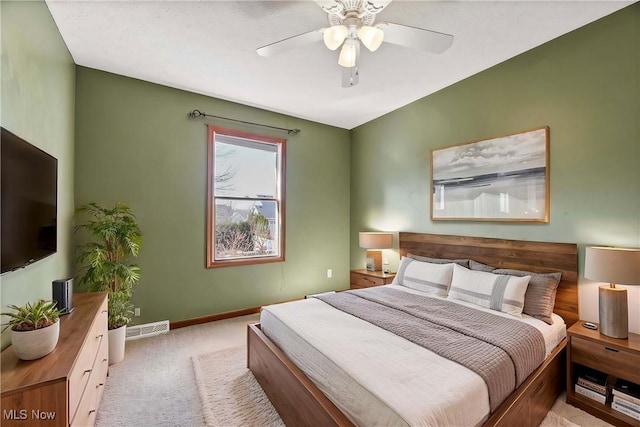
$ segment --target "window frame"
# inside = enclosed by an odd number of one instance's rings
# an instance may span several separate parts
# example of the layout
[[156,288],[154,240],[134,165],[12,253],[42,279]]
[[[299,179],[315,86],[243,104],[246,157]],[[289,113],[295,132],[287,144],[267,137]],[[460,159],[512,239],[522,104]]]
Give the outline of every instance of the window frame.
[[[286,211],[285,207],[286,183],[286,139],[273,137],[232,129],[208,125],[207,170],[207,207],[206,230],[207,235],[206,242],[206,268],[214,268],[234,266],[240,266],[281,262],[285,262],[285,225]],[[279,172],[278,193],[274,199],[268,199],[269,201],[273,200],[277,203],[279,244],[280,250],[278,256],[261,256],[223,260],[215,260],[215,205],[216,197],[214,193],[215,189],[215,139],[217,134],[246,139],[260,143],[274,144],[278,146],[279,160],[280,167]],[[222,199],[229,199],[230,197],[218,196]]]

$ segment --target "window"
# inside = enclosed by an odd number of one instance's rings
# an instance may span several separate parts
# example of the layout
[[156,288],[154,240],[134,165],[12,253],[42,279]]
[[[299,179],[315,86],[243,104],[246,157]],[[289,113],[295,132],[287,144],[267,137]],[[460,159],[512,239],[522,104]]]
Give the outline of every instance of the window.
[[284,261],[285,151],[286,140],[216,127],[209,125],[208,136],[207,268]]

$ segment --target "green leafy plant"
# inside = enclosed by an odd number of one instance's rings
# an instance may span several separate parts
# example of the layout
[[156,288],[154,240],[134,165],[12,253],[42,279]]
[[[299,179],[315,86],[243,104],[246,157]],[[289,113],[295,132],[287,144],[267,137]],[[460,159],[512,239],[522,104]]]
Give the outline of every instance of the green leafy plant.
[[128,324],[133,314],[133,305],[129,302],[129,298],[122,292],[113,292],[109,294],[108,311],[108,325],[115,325],[109,329],[117,328],[117,327]]
[[5,325],[3,331],[10,327],[15,331],[31,331],[48,327],[54,324],[58,321],[62,310],[56,309],[56,301],[46,301],[41,299],[34,303],[27,303],[23,306],[9,305],[7,306],[15,312],[0,313],[11,318]]
[[80,267],[78,286],[89,291],[107,291],[109,295],[108,307],[109,315],[109,329],[115,329],[129,323],[132,313],[130,301],[132,296],[134,286],[140,281],[140,270],[138,266],[130,262],[130,257],[137,257],[142,243],[142,233],[130,208],[122,203],[118,203],[113,207],[105,208],[93,202],[79,207],[75,212],[80,216],[88,216],[88,221],[76,227],[76,231],[85,231],[89,236],[90,240],[86,243],[79,246],[76,259]]

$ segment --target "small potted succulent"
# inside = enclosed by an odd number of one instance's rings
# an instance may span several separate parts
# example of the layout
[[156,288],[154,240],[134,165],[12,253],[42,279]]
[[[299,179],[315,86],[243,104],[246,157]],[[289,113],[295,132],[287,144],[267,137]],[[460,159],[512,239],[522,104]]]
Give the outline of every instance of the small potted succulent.
[[56,301],[46,301],[41,299],[34,303],[27,303],[23,306],[9,305],[8,308],[14,311],[0,314],[10,317],[3,331],[10,327],[12,346],[17,357],[23,360],[34,360],[43,357],[51,352],[57,344],[59,336],[59,316],[62,310],[56,309]]

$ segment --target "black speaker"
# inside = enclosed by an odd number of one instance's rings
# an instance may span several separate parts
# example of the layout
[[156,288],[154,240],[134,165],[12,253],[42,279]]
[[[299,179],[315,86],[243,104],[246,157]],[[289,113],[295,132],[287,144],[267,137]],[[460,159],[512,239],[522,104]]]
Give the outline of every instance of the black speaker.
[[72,303],[73,287],[73,278],[66,279],[56,280],[52,282],[52,298],[56,303],[56,307],[62,310],[62,314],[67,314],[72,312],[74,308]]

